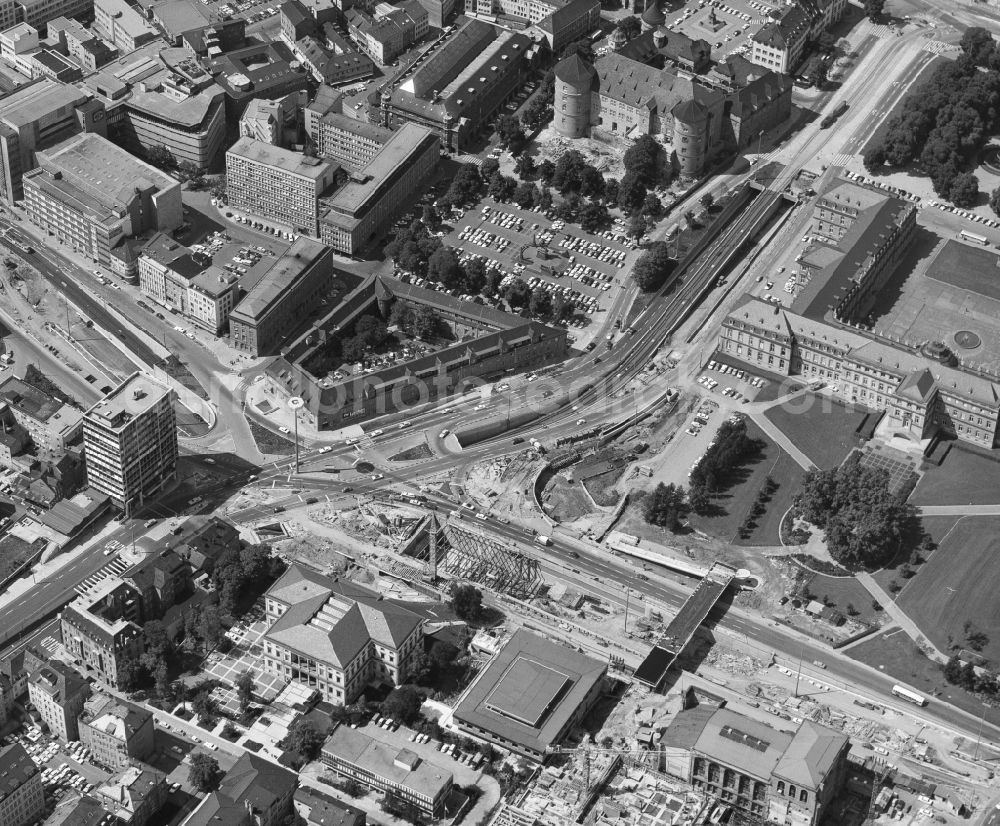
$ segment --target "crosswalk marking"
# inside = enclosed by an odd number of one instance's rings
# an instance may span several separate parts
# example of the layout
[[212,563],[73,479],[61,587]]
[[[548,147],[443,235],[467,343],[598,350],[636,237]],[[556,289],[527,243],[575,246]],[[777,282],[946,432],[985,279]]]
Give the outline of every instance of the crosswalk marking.
[[957,49],[957,46],[937,40],[929,40],[923,44],[923,50],[929,52],[936,54],[947,54]]
[[855,157],[850,153],[840,153],[832,156],[828,164],[830,166],[845,166]]
[[119,557],[116,558],[77,585],[75,589],[80,595],[85,595],[94,589],[103,581],[112,576],[119,576],[125,572],[131,565]]

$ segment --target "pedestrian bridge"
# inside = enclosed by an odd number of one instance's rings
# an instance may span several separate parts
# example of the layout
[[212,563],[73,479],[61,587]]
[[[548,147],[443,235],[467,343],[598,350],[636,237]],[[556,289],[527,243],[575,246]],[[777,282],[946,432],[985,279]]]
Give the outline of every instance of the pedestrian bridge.
[[684,651],[698,629],[728,589],[737,575],[737,570],[717,561],[670,622],[663,635],[636,670],[633,676],[638,681],[656,691],[660,689],[670,668]]

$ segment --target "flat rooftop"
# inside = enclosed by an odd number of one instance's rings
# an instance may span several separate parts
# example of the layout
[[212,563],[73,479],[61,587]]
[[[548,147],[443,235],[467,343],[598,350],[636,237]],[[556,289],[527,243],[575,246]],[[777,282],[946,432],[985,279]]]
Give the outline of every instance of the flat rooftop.
[[81,104],[89,98],[87,94],[70,85],[46,78],[39,81],[21,86],[0,98],[0,120],[15,128],[29,124],[59,110]]
[[480,729],[534,752],[541,753],[562,735],[567,724],[606,672],[605,664],[564,645],[556,643],[523,629],[516,632],[501,650],[481,672],[455,710],[454,717],[459,723]]
[[315,240],[300,236],[260,279],[237,306],[233,315],[254,321],[263,317],[275,302],[284,295],[294,282],[302,275],[304,271],[320,258],[329,248]]
[[279,169],[286,173],[314,179],[322,177],[332,166],[331,162],[307,156],[295,151],[285,149],[247,137],[241,137],[227,152],[227,156],[232,155]]
[[0,402],[5,402],[12,407],[41,422],[46,423],[64,406],[64,402],[13,376],[9,376],[0,386]]
[[96,421],[106,427],[118,429],[124,426],[134,418],[151,408],[161,400],[171,390],[151,377],[137,372],[120,384],[105,397],[90,408],[86,415],[87,419]]

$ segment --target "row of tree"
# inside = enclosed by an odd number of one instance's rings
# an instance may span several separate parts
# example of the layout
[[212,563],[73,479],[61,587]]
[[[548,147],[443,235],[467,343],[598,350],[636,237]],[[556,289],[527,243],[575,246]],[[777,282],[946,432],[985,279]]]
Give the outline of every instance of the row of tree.
[[899,169],[913,165],[929,177],[937,194],[960,207],[974,206],[979,195],[978,182],[969,170],[977,164],[984,146],[1000,126],[1000,59],[993,37],[984,29],[970,28],[964,33],[961,43],[963,54],[956,60],[942,63],[920,87],[906,98],[899,113],[892,117],[882,138],[868,147],[864,154],[865,167],[872,173],[878,173],[886,165]]
[[688,503],[697,514],[706,512],[710,503],[710,496],[722,490],[730,481],[734,472],[749,460],[760,452],[762,445],[761,441],[752,437],[747,433],[746,422],[742,419],[725,421],[718,429],[715,441],[706,451],[702,458],[692,470],[689,482]]

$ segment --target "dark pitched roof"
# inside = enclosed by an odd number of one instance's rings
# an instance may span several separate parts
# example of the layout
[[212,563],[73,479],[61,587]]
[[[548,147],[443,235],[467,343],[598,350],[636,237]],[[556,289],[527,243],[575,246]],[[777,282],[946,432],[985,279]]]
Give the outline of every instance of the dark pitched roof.
[[244,751],[244,753],[222,779],[218,792],[235,801],[247,801],[257,812],[266,812],[275,801],[280,799],[296,788],[298,783],[296,774],[270,761]]
[[594,81],[596,74],[594,67],[585,61],[576,53],[559,62],[554,69],[557,79],[576,87],[585,87]]
[[707,120],[707,114],[704,107],[692,99],[688,99],[679,103],[672,108],[671,113],[675,119],[685,123],[698,123]]

